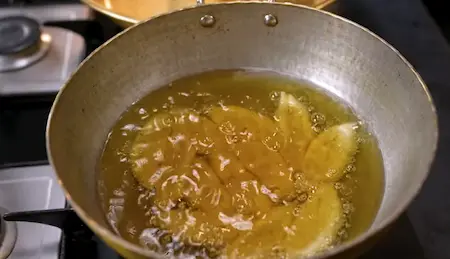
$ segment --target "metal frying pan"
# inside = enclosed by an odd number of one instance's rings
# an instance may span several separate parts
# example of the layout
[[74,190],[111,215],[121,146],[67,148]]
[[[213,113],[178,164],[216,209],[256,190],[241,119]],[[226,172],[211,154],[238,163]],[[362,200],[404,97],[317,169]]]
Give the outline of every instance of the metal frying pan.
[[367,248],[405,209],[419,191],[426,178],[436,150],[438,136],[436,112],[426,86],[415,70],[395,49],[380,38],[361,26],[338,16],[308,7],[289,4],[253,2],[206,5],[185,9],[156,17],[126,30],[106,43],[87,58],[59,93],[52,109],[47,128],[47,147],[49,159],[65,192],[67,198],[87,225],[111,246],[127,258],[162,258],[162,256],[123,239],[110,229],[97,200],[96,165],[109,131],[124,110],[134,102],[161,86],[181,77],[208,70],[242,68],[262,68],[289,74],[309,81],[339,97],[351,107],[368,126],[378,140],[384,161],[385,175],[385,189],[382,203],[372,227],[356,238],[316,257],[319,258],[351,258]]
[[[116,23],[125,28],[154,16],[191,6],[195,6],[197,0],[81,0],[86,4],[95,10],[100,12],[112,18]],[[296,4],[301,4],[310,6],[316,8],[321,9],[335,1],[336,0],[275,0],[274,2],[290,2]],[[215,3],[232,2],[228,0],[207,0],[206,3]]]

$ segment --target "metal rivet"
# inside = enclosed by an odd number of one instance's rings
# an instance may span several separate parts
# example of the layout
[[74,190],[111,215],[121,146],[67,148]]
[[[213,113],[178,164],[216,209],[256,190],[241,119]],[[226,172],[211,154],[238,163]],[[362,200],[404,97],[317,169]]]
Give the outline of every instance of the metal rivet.
[[264,24],[268,26],[273,27],[277,25],[278,23],[277,17],[275,15],[271,14],[266,14],[264,17]]
[[205,15],[203,16],[202,16],[200,20],[200,24],[204,27],[212,27],[215,23],[215,18],[211,15]]

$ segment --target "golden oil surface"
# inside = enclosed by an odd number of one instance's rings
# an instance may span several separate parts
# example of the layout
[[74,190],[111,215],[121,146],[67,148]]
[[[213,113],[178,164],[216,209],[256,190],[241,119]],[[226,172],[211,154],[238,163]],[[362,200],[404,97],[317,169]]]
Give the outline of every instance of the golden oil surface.
[[[356,141],[358,148],[340,177],[331,180],[311,178],[302,171],[302,152],[289,145],[283,129],[279,113],[281,96],[291,95],[306,109],[311,128],[311,138],[316,138],[334,126],[358,121],[357,116],[337,99],[310,84],[271,72],[261,71],[234,70],[209,72],[183,78],[152,92],[131,106],[120,118],[110,132],[99,165],[99,196],[106,218],[112,229],[125,239],[156,251],[181,257],[216,258],[287,258],[309,256],[323,251],[353,238],[369,228],[379,207],[383,191],[383,163],[376,141],[364,127],[359,127]],[[291,126],[297,123],[295,116],[287,118]],[[328,158],[313,158],[325,162]]]

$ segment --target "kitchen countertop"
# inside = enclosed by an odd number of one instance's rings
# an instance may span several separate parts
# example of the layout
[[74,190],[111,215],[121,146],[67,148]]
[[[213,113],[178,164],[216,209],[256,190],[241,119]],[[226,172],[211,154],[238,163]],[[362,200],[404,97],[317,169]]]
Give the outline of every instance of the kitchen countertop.
[[[450,93],[450,46],[433,19],[429,14],[421,0],[339,0],[329,9],[368,28],[386,40],[401,52],[417,70],[423,78],[432,94],[439,115],[439,131],[440,137],[437,155],[429,176],[421,192],[409,208],[407,214],[412,224],[427,259],[450,259],[450,171],[447,163],[450,158],[450,101],[448,97]],[[406,255],[396,258],[411,258]]]

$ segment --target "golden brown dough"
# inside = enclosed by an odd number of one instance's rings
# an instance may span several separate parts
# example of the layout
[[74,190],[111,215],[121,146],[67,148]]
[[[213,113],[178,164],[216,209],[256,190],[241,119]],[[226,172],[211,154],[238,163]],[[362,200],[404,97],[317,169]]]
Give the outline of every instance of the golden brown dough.
[[303,171],[305,175],[311,179],[322,181],[338,181],[345,173],[345,168],[350,162],[352,157],[356,154],[358,146],[357,139],[357,134],[356,130],[358,126],[356,123],[346,123],[331,127],[320,134],[313,140],[308,148],[304,158]]
[[337,192],[333,184],[325,183],[317,186],[315,191],[307,201],[299,206],[288,233],[283,241],[283,245],[286,249],[287,254],[292,258],[301,257],[309,257],[330,247],[334,242],[337,236],[338,231],[342,227],[344,216],[341,203]]
[[288,161],[289,165],[293,167],[295,171],[301,171],[303,159],[307,148],[311,141],[316,135],[312,127],[310,115],[306,106],[296,99],[293,95],[281,92],[280,96],[279,105],[276,111],[275,115],[278,120],[278,123],[285,139],[285,145],[281,151],[282,156]]
[[190,133],[186,130],[190,126],[194,128],[198,127],[197,115],[192,111],[185,109],[177,109],[166,113],[155,115],[147,124],[143,126],[133,142],[130,154],[130,160],[135,178],[144,186],[150,189],[155,187],[157,184],[166,180],[170,173],[190,164],[195,155],[195,150],[191,144],[190,139]]
[[281,196],[285,196],[294,191],[294,187],[290,177],[291,172],[278,151],[283,144],[284,140],[274,122],[267,117],[247,109],[235,106],[225,106],[221,107],[214,107],[208,114],[214,122],[218,125],[220,130],[224,134],[227,141],[232,147],[233,151],[246,168],[253,174],[267,187]]
[[[187,109],[171,111],[152,118],[135,139],[130,157],[134,176],[144,187],[155,190],[153,200],[156,206],[156,221],[159,227],[169,230],[180,241],[218,249],[226,248],[226,253],[232,258],[241,258],[245,256],[252,258],[275,258],[282,256],[311,255],[331,245],[342,223],[342,208],[337,192],[331,184],[321,183],[324,168],[315,158],[327,159],[339,147],[338,161],[328,161],[327,165],[341,168],[349,153],[355,152],[356,142],[351,142],[349,125],[329,129],[315,138],[305,111],[290,95],[283,95],[277,113],[280,127],[271,119],[244,108],[234,106],[214,107],[208,114],[209,118],[201,116]],[[284,150],[293,153],[292,149],[300,151],[296,154],[306,154],[303,161],[291,164],[296,169],[301,166],[304,175],[311,181],[296,182],[282,155]],[[299,196],[291,197],[296,192],[296,186],[302,186],[297,191],[302,191],[305,199]],[[347,133],[336,136],[337,132]]]
[[232,198],[232,203],[237,212],[246,215],[258,215],[267,211],[274,204],[270,197],[272,195],[269,190],[264,188],[254,175],[248,172],[236,157],[231,152],[217,151],[208,156],[208,160],[215,173],[221,178]]
[[285,229],[291,225],[293,218],[292,213],[295,205],[282,205],[274,207],[268,212],[266,213],[265,217],[255,221],[251,231],[240,233],[239,237],[232,242],[227,248],[227,253],[230,258],[271,258],[272,251],[274,248],[281,247],[287,234]]
[[240,234],[227,249],[227,253],[230,258],[281,258],[279,257],[292,258],[310,256],[322,251],[332,245],[343,222],[343,214],[340,201],[337,193],[332,184],[321,184],[315,188],[314,193],[309,193],[310,197],[303,203],[291,203],[285,206],[278,206],[274,207],[262,218],[255,222],[251,231],[245,232]]
[[175,209],[166,214],[159,219],[160,226],[170,231],[174,237],[175,237],[180,241],[195,245],[217,248],[222,248],[237,236],[237,230],[230,225],[223,224],[218,218],[213,218],[201,211],[195,211],[188,209]]

